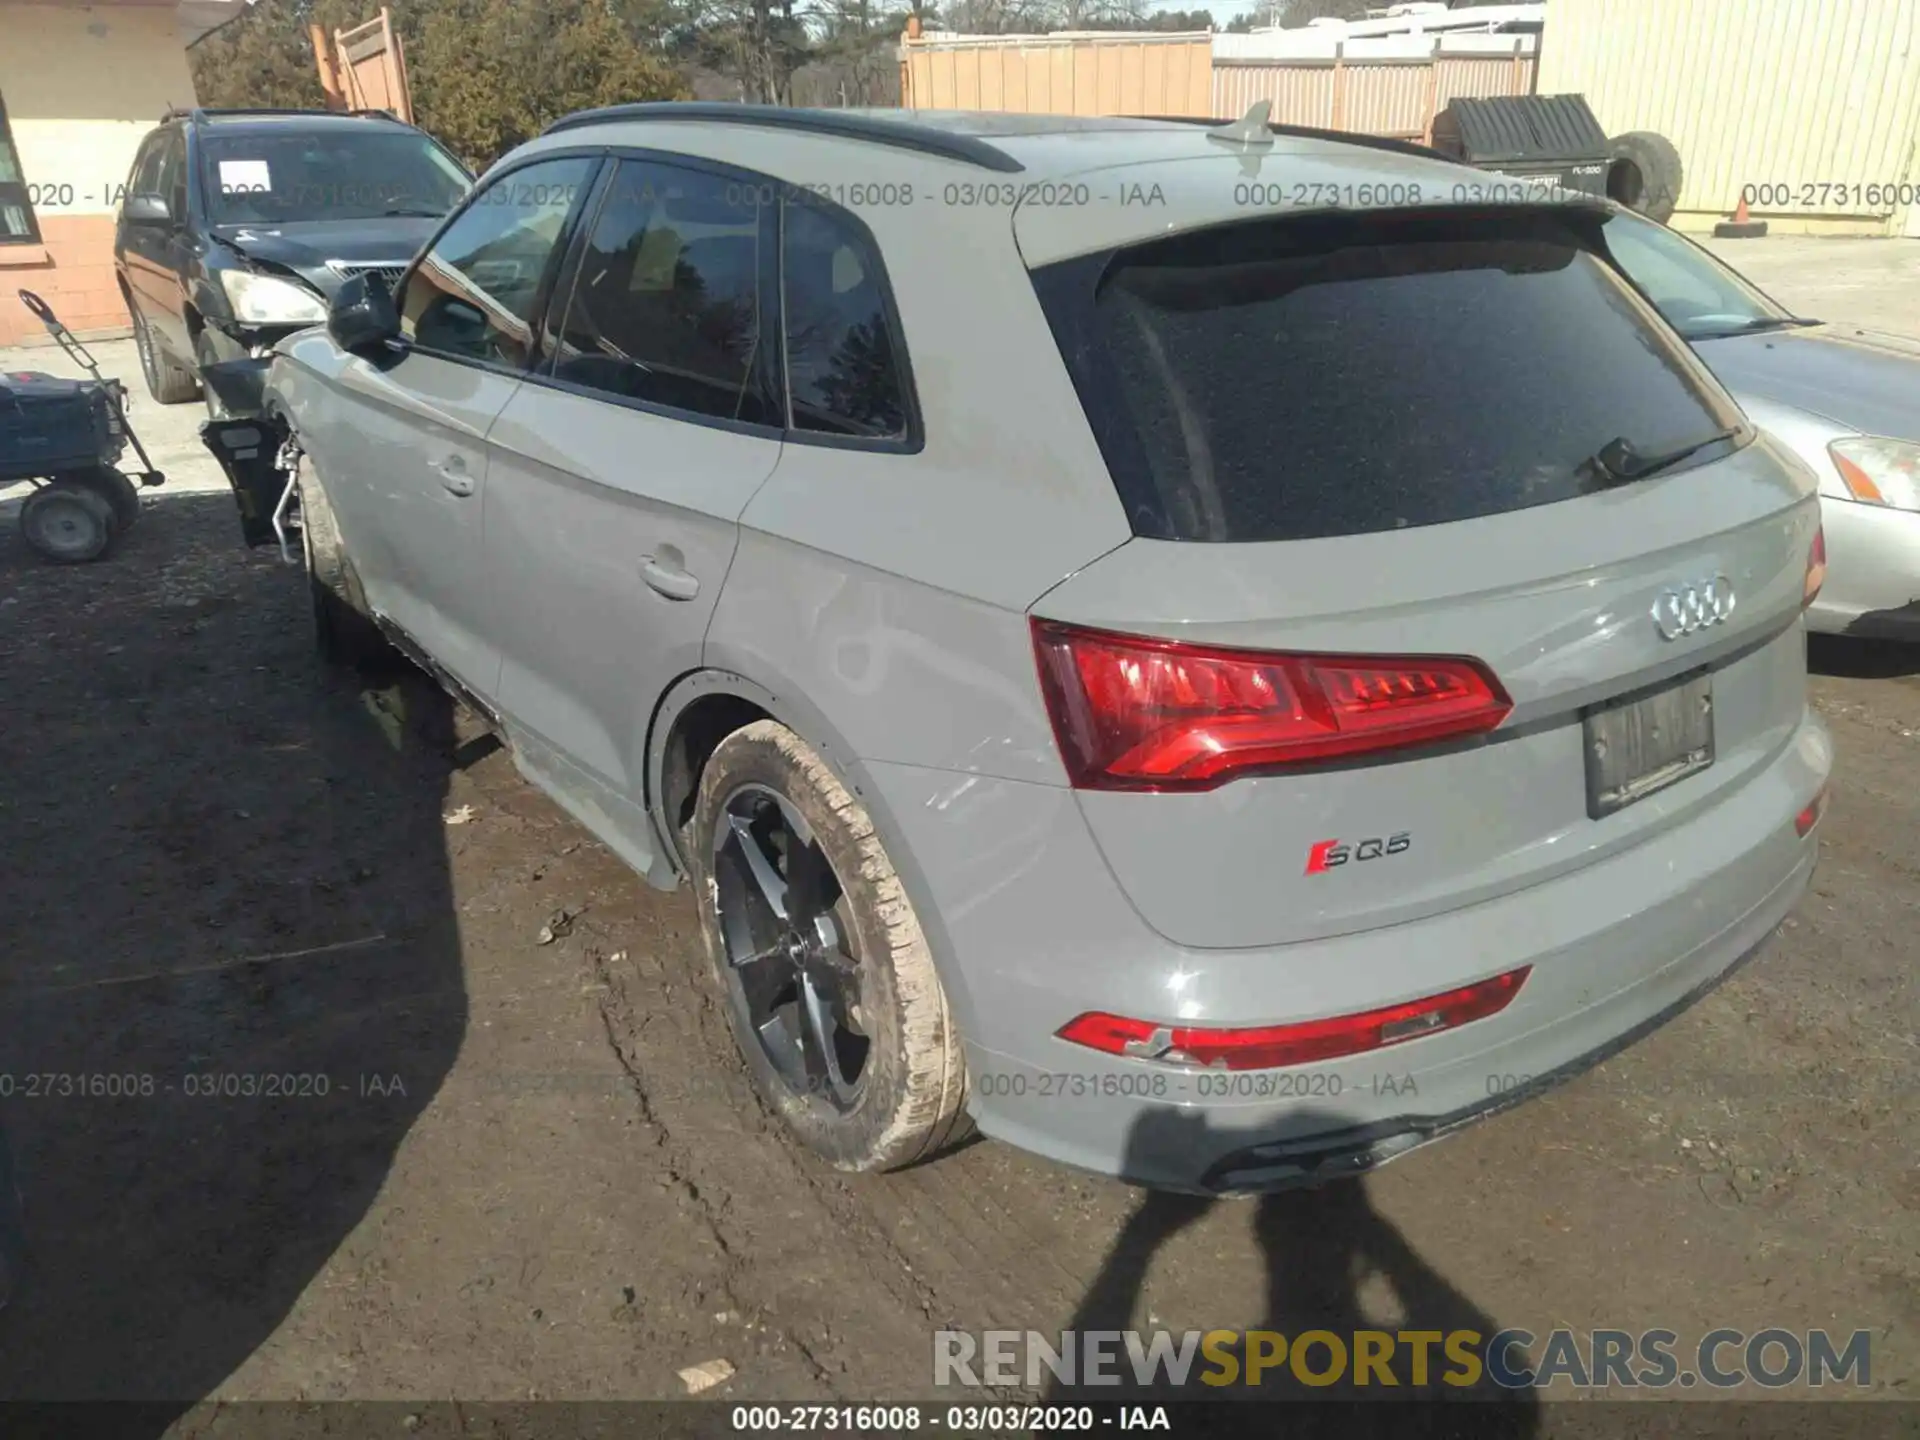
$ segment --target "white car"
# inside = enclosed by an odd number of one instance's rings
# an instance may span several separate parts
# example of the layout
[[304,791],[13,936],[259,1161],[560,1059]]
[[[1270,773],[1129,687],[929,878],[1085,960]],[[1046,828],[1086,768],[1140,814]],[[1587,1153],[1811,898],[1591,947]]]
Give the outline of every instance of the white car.
[[1875,638],[1920,640],[1920,339],[1795,317],[1705,250],[1666,228],[1623,210],[1605,223],[1606,240],[1615,259],[1735,396],[1751,420],[1789,445],[1819,477],[1829,570],[1827,580],[1807,619],[1812,630]]

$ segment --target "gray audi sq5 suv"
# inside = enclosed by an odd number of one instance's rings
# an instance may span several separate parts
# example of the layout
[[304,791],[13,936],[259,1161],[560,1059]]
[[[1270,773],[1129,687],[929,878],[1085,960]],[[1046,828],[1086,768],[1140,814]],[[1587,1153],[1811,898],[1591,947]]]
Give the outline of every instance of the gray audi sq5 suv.
[[1809,884],[1832,750],[1805,697],[1805,616],[1825,568],[1815,476],[1745,417],[1608,255],[1603,205],[1549,192],[1517,197],[1413,147],[1265,125],[645,104],[574,115],[499,161],[393,285],[350,280],[319,327],[280,342],[265,381],[326,654],[361,663],[396,645],[489,720],[528,777],[653,883],[696,892],[714,985],[760,1095],[806,1145],[845,1170],[887,1170],[931,1156],[970,1128],[1090,1170],[1201,1193],[1255,1192],[1373,1166],[1594,1063],[1688,1004],[1763,944]]

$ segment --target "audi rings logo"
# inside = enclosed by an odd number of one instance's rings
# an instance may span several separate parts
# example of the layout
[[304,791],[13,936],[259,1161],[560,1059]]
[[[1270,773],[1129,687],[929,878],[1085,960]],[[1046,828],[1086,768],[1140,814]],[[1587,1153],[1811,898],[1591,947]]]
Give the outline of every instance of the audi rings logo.
[[1670,641],[1726,621],[1735,612],[1736,596],[1732,582],[1723,574],[1676,586],[1662,592],[1652,605],[1651,616],[1662,638]]

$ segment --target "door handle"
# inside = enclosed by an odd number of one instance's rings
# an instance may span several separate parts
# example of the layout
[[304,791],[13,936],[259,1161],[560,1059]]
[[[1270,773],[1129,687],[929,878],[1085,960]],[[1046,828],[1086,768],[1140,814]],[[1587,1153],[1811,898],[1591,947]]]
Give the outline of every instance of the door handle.
[[466,470],[464,460],[456,454],[434,464],[434,468],[440,477],[443,488],[455,496],[466,497],[473,495],[476,487],[474,479]]
[[692,600],[699,593],[699,582],[696,576],[683,569],[662,563],[653,556],[644,558],[640,568],[641,577],[648,587],[668,599],[678,601]]

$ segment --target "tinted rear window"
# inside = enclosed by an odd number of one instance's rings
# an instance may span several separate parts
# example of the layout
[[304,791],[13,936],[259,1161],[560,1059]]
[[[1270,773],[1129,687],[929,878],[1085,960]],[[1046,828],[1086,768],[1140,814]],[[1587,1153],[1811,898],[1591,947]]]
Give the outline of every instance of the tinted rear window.
[[1221,227],[1036,270],[1036,285],[1137,533],[1170,540],[1259,541],[1356,534],[1454,521],[1568,499],[1597,488],[1592,456],[1623,437],[1643,455],[1661,454],[1742,424],[1738,410],[1645,303],[1600,256],[1594,218],[1534,212],[1457,211],[1265,221]]

